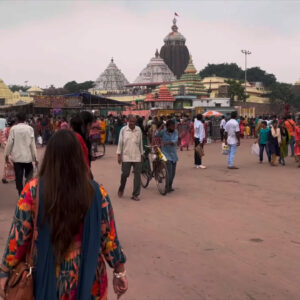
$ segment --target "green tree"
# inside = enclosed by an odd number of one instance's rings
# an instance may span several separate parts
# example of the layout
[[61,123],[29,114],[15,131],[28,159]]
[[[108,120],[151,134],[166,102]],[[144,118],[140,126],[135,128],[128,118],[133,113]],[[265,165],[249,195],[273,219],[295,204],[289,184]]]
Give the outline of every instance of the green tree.
[[268,96],[270,99],[271,103],[278,104],[288,104],[293,107],[299,110],[300,106],[300,99],[299,95],[295,94],[293,91],[293,86],[290,84],[277,82],[270,87],[271,92]]
[[14,85],[9,85],[10,90],[13,92],[20,91],[20,90],[24,92],[28,89],[30,88],[30,86]]
[[68,93],[68,91],[63,88],[57,88],[53,85],[50,85],[50,87],[43,90],[43,94],[46,95],[50,96],[63,95]]
[[229,79],[224,82],[228,84],[229,84],[228,91],[229,96],[232,102],[233,101],[237,98],[237,100],[243,101],[247,101],[246,100],[248,96],[246,95],[245,94],[245,89],[243,85],[242,86],[242,81],[235,80],[231,79]]
[[83,91],[87,91],[89,89],[94,87],[94,82],[92,81],[87,81],[80,83],[75,82],[77,81],[71,81],[67,83],[62,87],[70,93],[74,93]]
[[[233,63],[230,64],[226,63],[220,64],[208,64],[204,69],[199,72],[199,74],[202,78],[205,77],[209,77],[214,75],[216,76],[239,80],[244,80],[245,73],[243,69],[240,68],[237,64]],[[258,67],[253,67],[248,69],[247,70],[247,81],[252,82],[263,82],[264,86],[268,87],[276,83],[276,78],[274,74],[270,74],[263,70]]]
[[276,78],[274,74],[269,74],[265,71],[261,69],[258,67],[252,67],[254,68],[249,68],[247,71],[247,81],[252,82],[262,82],[266,88],[276,83]]
[[200,77],[207,77],[214,76],[230,78],[235,79],[242,79],[243,77],[244,71],[235,63],[229,63],[231,64],[225,63],[221,63],[223,64],[208,64],[204,69],[199,72]]

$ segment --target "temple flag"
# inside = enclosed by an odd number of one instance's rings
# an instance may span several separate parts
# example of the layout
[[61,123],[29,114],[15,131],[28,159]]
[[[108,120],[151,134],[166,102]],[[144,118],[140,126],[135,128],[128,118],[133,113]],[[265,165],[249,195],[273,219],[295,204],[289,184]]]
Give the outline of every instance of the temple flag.
[[175,11],[175,16],[179,17],[179,16]]

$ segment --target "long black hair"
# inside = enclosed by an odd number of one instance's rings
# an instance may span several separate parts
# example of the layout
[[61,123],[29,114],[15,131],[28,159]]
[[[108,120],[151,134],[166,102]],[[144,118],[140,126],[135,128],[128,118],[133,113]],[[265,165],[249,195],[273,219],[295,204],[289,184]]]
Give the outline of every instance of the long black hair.
[[43,193],[45,210],[44,215],[45,220],[49,223],[51,232],[51,239],[57,263],[61,263],[76,234],[77,234],[94,196],[94,190],[89,180],[87,167],[80,144],[75,134],[70,130],[59,130],[49,140],[44,157],[40,172],[39,177],[43,178],[44,186]]

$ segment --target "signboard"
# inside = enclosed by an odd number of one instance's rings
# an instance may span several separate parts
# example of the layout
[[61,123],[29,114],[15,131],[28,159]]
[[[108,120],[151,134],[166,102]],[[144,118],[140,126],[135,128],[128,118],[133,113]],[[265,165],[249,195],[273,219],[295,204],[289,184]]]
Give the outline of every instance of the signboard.
[[201,107],[196,107],[195,109],[195,113],[198,114],[202,114],[203,112],[203,108]]
[[160,117],[161,116],[166,116],[171,115],[175,113],[175,110],[169,110],[163,109],[161,110],[157,110],[157,111],[156,115]]

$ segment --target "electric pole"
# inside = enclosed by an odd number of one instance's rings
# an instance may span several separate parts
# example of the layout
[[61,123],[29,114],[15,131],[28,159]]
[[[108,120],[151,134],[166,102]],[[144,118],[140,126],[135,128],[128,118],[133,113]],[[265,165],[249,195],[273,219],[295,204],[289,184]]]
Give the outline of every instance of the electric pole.
[[[241,50],[241,51],[245,56],[245,98],[246,96],[246,95],[247,90],[246,92],[247,85],[246,87],[247,77],[247,55],[249,55],[252,53],[248,50]],[[245,100],[246,102],[246,97]]]

